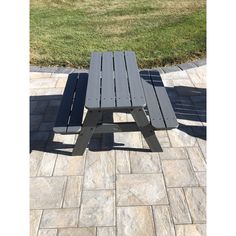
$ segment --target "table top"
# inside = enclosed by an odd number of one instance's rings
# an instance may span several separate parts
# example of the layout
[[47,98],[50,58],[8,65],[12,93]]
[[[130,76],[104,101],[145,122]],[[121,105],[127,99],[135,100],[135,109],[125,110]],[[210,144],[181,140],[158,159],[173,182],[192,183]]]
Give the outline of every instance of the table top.
[[85,107],[89,109],[121,109],[137,107],[144,107],[146,103],[138,68],[135,53],[131,51],[120,52],[116,51],[117,52],[93,52],[91,56],[87,90],[86,96]]

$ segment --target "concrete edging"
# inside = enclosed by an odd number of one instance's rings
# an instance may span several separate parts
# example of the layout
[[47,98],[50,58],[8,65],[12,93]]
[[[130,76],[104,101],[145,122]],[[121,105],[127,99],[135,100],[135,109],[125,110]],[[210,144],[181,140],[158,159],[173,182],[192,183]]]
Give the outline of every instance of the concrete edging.
[[[192,62],[182,63],[184,64],[179,64],[175,66],[160,67],[156,68],[151,68],[157,70],[161,73],[168,73],[173,72],[190,69],[192,68],[196,68],[201,66],[206,65],[206,58],[204,58]],[[67,67],[46,67],[34,66],[30,66],[30,72],[35,72],[56,73],[60,73],[65,74],[76,73],[81,72],[82,68],[81,70],[79,69]]]

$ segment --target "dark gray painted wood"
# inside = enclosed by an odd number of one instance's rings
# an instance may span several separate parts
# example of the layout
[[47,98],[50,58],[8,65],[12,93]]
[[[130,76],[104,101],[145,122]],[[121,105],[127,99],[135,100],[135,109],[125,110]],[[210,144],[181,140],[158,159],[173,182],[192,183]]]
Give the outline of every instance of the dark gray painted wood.
[[73,100],[74,93],[76,88],[76,86],[78,79],[78,74],[70,74],[67,81],[64,91],[60,107],[58,113],[56,121],[54,127],[57,127],[57,131],[59,127],[62,131],[64,129],[66,133],[66,129],[68,124],[69,117],[71,112],[71,107]]
[[93,54],[92,52],[91,58],[90,65],[88,82],[86,98],[85,106],[89,109],[96,109],[100,107],[100,87],[101,67],[101,53],[99,52],[94,52]]
[[111,108],[115,107],[115,95],[114,84],[113,65],[113,57],[112,52],[104,52],[102,55],[102,82],[101,101],[101,108]]
[[127,69],[129,84],[132,101],[132,106],[135,107],[142,107],[146,105],[146,103],[142,86],[139,74],[136,58],[135,53],[130,51],[126,51],[125,54],[125,58]]
[[80,126],[82,125],[82,121],[84,108],[86,92],[87,87],[88,75],[87,73],[80,73],[76,87],[75,96],[73,104],[69,122],[67,132],[74,132],[80,130]]
[[114,69],[115,69],[114,73],[115,77],[116,93],[117,103],[117,107],[129,107],[131,106],[129,89],[128,84],[128,82],[127,73],[125,65],[124,53],[122,52],[114,52]]
[[165,129],[165,124],[162,115],[157,99],[152,83],[152,81],[148,70],[142,70],[144,71],[140,71],[140,75],[144,90],[147,104],[147,106],[151,122],[154,127],[158,129]]

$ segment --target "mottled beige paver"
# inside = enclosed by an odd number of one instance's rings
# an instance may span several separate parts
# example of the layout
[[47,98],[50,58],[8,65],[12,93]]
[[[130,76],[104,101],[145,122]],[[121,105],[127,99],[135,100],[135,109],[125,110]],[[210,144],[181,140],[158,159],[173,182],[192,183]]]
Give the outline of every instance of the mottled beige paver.
[[59,229],[58,236],[96,236],[96,228],[92,227],[88,228],[69,228]]
[[31,209],[39,209],[56,208],[60,208],[62,205],[63,197],[65,189],[66,181],[66,177],[36,177],[30,179],[30,205]]
[[166,191],[162,174],[133,174],[131,175],[118,175],[117,178],[116,189],[117,187],[117,205],[119,206],[140,205],[144,205],[167,204],[168,202]]
[[80,212],[79,225],[80,227],[101,226],[114,226],[115,224],[115,191],[113,190],[105,190],[93,191],[89,190],[91,191],[83,191],[82,198],[81,210]]
[[170,211],[168,206],[164,206],[154,206],[153,209],[154,221],[155,223],[156,235],[161,236],[175,236],[175,233],[174,224],[171,217]]
[[32,177],[37,175],[39,167],[40,167],[41,162],[43,158],[43,152],[39,151],[32,151],[30,155],[30,176]]
[[161,159],[188,159],[188,155],[186,149],[184,148],[163,148],[163,152],[160,152],[159,154]]
[[206,186],[206,172],[195,172],[197,178],[200,186]]
[[206,226],[203,224],[195,224],[191,225],[176,225],[176,236],[206,236]]
[[117,236],[154,236],[155,234],[154,224],[152,216],[152,211],[150,206],[139,206],[135,207],[118,207],[117,210]]
[[116,236],[116,228],[114,227],[98,227],[97,230],[97,236]]
[[130,155],[129,152],[122,150],[117,151],[119,150],[115,151],[116,163],[116,174],[127,174],[131,172],[130,162],[129,155]]
[[57,228],[72,227],[76,227],[78,223],[78,219],[79,209],[77,208],[73,208],[69,209],[54,209],[44,210],[41,221],[40,228]]
[[161,167],[158,153],[154,153],[148,152],[150,153],[136,152],[130,151],[130,155],[131,171],[133,173],[138,173],[136,174],[143,173],[160,173],[161,171]]
[[206,163],[203,156],[201,151],[199,147],[190,147],[192,148],[187,148],[188,154],[192,164],[194,171],[205,171],[206,169]]
[[40,164],[38,171],[37,176],[52,176],[53,171],[55,163],[57,156],[57,154],[51,153],[44,153],[44,155]]
[[190,214],[186,200],[183,189],[181,188],[171,188],[167,190],[169,191],[168,192],[170,203],[171,211],[173,218],[175,224],[186,224],[191,223],[191,218]]
[[85,170],[84,185],[84,189],[90,189],[94,190],[101,189],[114,189],[115,179],[115,153],[114,151],[104,152],[90,152],[89,150],[87,157]]
[[37,234],[39,226],[42,213],[42,210],[30,210],[30,236],[37,236]]
[[184,190],[186,198],[189,208],[193,221],[193,223],[205,223],[206,221],[206,197],[205,190],[202,188],[185,188]]
[[193,186],[197,186],[198,184],[198,182],[193,170],[192,170],[189,160],[162,160],[162,166],[164,174],[166,181],[167,186],[170,187],[178,187]]
[[82,187],[82,183],[83,177],[81,176],[68,176],[66,188],[63,205],[63,208],[78,207],[80,206],[81,194]]
[[57,236],[57,229],[40,229],[38,232],[38,236]]
[[55,176],[72,175],[83,175],[84,167],[84,156],[70,156],[60,155],[59,153],[56,163],[54,173],[53,175]]

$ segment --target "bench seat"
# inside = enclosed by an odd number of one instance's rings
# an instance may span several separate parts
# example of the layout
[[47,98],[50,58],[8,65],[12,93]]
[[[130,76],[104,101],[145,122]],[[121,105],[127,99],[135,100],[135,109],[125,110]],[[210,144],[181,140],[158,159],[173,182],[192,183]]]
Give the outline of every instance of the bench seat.
[[88,75],[87,73],[73,73],[69,75],[63,95],[60,107],[58,112],[56,121],[53,130],[56,133],[64,134],[77,133],[80,131],[82,123],[83,118],[83,114],[87,87]]

